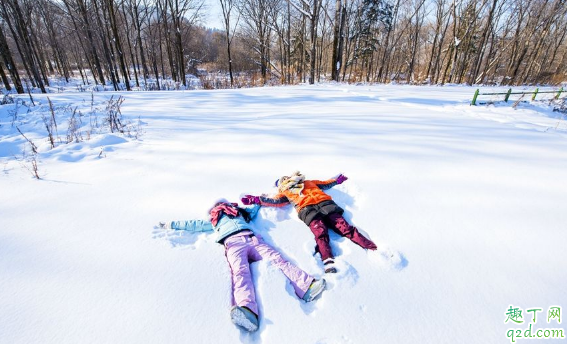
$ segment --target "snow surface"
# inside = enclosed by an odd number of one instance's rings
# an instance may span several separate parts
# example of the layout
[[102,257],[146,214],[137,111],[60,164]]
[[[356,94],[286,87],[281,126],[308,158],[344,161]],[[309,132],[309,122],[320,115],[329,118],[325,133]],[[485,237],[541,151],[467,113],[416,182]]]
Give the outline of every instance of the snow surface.
[[[122,115],[130,120],[136,135],[111,134],[102,127],[87,138],[88,123],[102,123],[103,103],[116,93],[65,92],[48,95],[57,109],[76,108],[83,114],[83,141],[49,147],[42,117],[49,114],[46,95],[33,95],[37,107],[8,105],[0,106],[0,343],[493,343],[507,343],[506,329],[528,327],[505,323],[508,306],[527,308],[567,307],[567,201],[567,123],[562,115],[539,103],[504,104],[469,106],[475,88],[459,86],[432,87],[323,84],[319,85],[232,90],[123,93]],[[307,304],[298,299],[282,274],[264,261],[252,265],[261,311],[260,330],[248,335],[230,324],[230,276],[222,248],[211,235],[157,230],[158,221],[207,218],[206,211],[217,198],[236,201],[244,194],[274,193],[273,183],[279,176],[299,170],[309,179],[328,179],[342,172],[350,179],[328,192],[345,209],[347,218],[385,251],[395,252],[398,260],[390,263],[374,257],[349,241],[332,234],[340,273],[328,277],[328,288],[318,301]],[[262,208],[254,229],[301,268],[318,277],[323,268],[313,255],[314,237],[289,206],[282,209]],[[29,143],[16,131],[16,126],[38,146],[39,181],[31,176]],[[70,111],[58,111],[58,137],[65,138]],[[535,327],[566,329],[565,325],[548,324],[541,318]]]

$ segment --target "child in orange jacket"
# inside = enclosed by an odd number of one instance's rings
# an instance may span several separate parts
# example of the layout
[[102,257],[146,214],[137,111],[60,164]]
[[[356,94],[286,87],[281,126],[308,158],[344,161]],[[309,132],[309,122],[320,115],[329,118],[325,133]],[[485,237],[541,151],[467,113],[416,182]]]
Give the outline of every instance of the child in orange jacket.
[[316,243],[316,251],[320,253],[326,273],[335,273],[334,258],[329,242],[328,227],[365,249],[376,250],[377,246],[346,221],[342,215],[345,211],[335,203],[330,196],[323,191],[343,182],[349,178],[341,174],[337,178],[324,181],[314,180],[306,180],[303,174],[296,172],[290,176],[283,176],[275,182],[279,193],[272,198],[265,195],[259,196],[247,195],[241,199],[244,204],[260,204],[264,206],[283,206],[290,203],[294,205],[300,219],[308,225],[314,235]]

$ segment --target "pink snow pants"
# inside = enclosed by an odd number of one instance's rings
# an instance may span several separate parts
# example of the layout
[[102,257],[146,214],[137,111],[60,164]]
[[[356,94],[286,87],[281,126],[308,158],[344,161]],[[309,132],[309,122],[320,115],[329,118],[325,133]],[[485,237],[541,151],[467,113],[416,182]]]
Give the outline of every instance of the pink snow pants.
[[233,305],[244,306],[248,308],[258,316],[258,306],[256,302],[255,292],[249,264],[253,262],[261,260],[265,258],[281,270],[291,283],[298,297],[302,298],[314,279],[314,278],[305,272],[283,258],[280,253],[270,246],[264,243],[260,236],[249,235],[227,237],[224,242],[226,257],[232,272]]

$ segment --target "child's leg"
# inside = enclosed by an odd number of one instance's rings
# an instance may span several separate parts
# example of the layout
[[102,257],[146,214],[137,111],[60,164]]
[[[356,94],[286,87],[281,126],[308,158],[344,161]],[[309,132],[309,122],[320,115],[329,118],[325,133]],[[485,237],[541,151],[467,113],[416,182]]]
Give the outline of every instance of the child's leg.
[[302,298],[314,279],[314,278],[293,264],[284,259],[280,253],[272,247],[263,242],[260,237],[253,238],[254,248],[251,252],[253,260],[268,259],[273,264],[278,267],[289,280],[294,288],[297,295]]
[[341,214],[337,213],[332,213],[327,216],[325,220],[331,226],[336,229],[338,233],[345,237],[346,237],[363,248],[373,250],[377,249],[377,247],[374,242],[373,242],[364,236],[358,231],[356,227],[350,225],[344,218]]
[[314,235],[318,250],[321,255],[322,262],[330,258],[334,258],[330,245],[329,240],[328,229],[327,227],[321,218],[316,218],[310,222],[309,227]]
[[239,306],[248,308],[258,316],[258,306],[256,302],[254,286],[250,270],[249,257],[250,242],[245,242],[245,238],[238,238],[241,240],[225,243],[225,254],[231,270],[232,276],[232,287],[234,303]]

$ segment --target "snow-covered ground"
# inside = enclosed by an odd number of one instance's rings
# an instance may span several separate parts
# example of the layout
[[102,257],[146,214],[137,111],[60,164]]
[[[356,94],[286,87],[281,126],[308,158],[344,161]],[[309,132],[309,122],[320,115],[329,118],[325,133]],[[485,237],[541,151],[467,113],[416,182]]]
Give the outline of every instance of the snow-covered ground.
[[[57,112],[56,147],[51,150],[43,117],[49,122],[50,114],[46,95],[32,95],[37,106],[31,106],[28,96],[22,97],[16,114],[14,104],[0,106],[0,343],[453,343],[506,343],[511,330],[567,328],[552,318],[548,324],[548,308],[559,305],[567,313],[567,120],[540,102],[469,107],[474,87],[353,86],[323,85],[208,91],[93,93],[65,92],[48,95]],[[298,299],[282,274],[264,261],[252,265],[261,309],[260,330],[249,335],[230,324],[230,276],[222,248],[211,235],[157,230],[158,221],[207,218],[206,211],[217,198],[236,201],[244,194],[274,193],[273,183],[279,176],[299,170],[309,179],[328,179],[342,172],[350,179],[328,192],[346,211],[347,218],[383,249],[399,253],[398,262],[378,261],[348,240],[332,235],[340,273],[326,277],[329,286],[318,301],[307,304]],[[289,206],[282,209],[262,208],[254,229],[289,259],[313,275],[322,276],[322,266],[313,255],[314,237]],[[112,95],[125,97],[121,110],[131,134],[109,133],[104,124],[105,104]],[[64,143],[73,111],[79,119],[81,142]],[[37,168],[40,180],[34,179],[30,146],[16,127],[38,147]],[[506,318],[510,306],[523,310],[523,323],[517,324]]]

